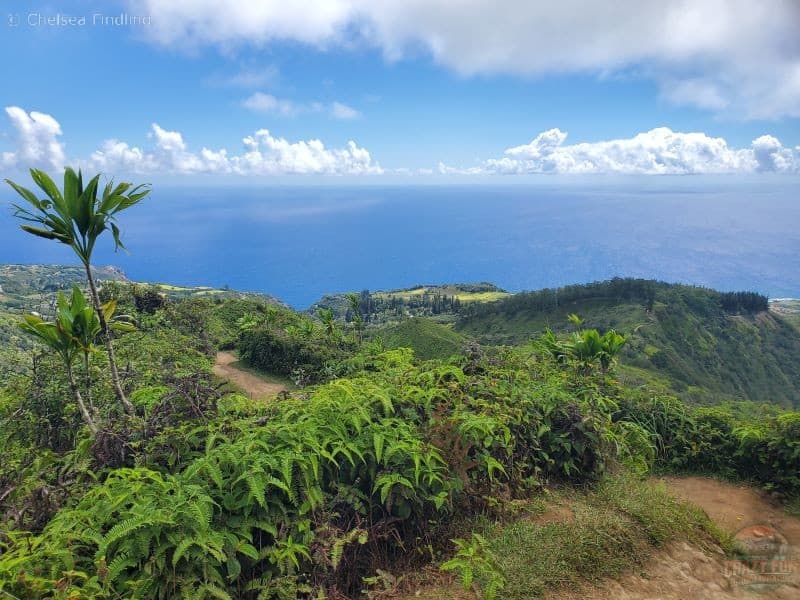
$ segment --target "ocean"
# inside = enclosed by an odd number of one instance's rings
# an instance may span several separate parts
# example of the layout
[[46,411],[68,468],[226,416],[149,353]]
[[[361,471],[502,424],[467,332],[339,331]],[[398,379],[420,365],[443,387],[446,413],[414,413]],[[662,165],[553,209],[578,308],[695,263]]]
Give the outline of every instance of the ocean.
[[[110,236],[96,250],[96,264],[115,264],[134,280],[221,287],[269,293],[300,309],[327,293],[400,288],[418,284],[490,281],[512,292],[627,276],[697,284],[724,290],[755,290],[773,297],[800,297],[800,182],[795,178],[765,178],[650,178],[593,182],[567,179],[530,184],[279,186],[155,186],[151,197],[121,217],[120,224],[129,253],[114,253]],[[53,242],[33,238],[20,231],[9,209],[0,209],[0,263],[75,263],[68,249]],[[8,206],[14,198],[11,189],[0,192],[0,202]]]

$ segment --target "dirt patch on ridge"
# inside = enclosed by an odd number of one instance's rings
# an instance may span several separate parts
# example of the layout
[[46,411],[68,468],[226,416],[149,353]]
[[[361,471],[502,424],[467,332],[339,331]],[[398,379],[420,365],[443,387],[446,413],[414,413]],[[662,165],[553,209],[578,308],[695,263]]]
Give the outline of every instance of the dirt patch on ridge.
[[663,479],[669,492],[700,507],[723,529],[733,534],[747,527],[758,525],[767,525],[776,529],[785,536],[791,545],[800,550],[800,519],[787,514],[780,504],[765,494],[749,486],[734,484],[703,477],[667,477]]
[[608,580],[595,587],[587,587],[577,592],[557,592],[547,597],[560,600],[583,598],[593,600],[611,598],[625,600],[665,599],[674,600],[705,599],[709,600],[760,599],[796,600],[800,598],[800,583],[796,580],[800,573],[797,553],[800,548],[800,520],[786,513],[778,503],[763,493],[748,486],[733,484],[703,477],[666,477],[662,479],[671,494],[698,506],[720,527],[731,534],[755,525],[766,525],[775,529],[785,536],[794,550],[794,563],[795,581],[791,584],[756,591],[735,585],[727,574],[726,559],[721,550],[710,553],[685,542],[673,543],[654,555],[638,573],[629,573],[615,580]]
[[287,390],[286,386],[282,384],[268,381],[251,372],[237,366],[238,358],[231,352],[222,351],[217,354],[213,368],[214,374],[229,381],[253,399],[262,399],[275,396],[281,392]]

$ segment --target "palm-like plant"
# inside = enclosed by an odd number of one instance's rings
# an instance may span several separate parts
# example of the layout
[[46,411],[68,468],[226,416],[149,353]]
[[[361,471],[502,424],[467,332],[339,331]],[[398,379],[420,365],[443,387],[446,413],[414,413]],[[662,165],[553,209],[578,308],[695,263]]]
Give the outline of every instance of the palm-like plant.
[[627,341],[626,336],[619,334],[613,329],[606,332],[601,339],[603,347],[603,351],[600,357],[601,368],[604,373],[607,372],[615,360],[618,353]]
[[115,221],[118,213],[136,204],[150,192],[149,185],[134,186],[130,183],[116,184],[109,182],[100,193],[99,186],[100,174],[93,177],[85,187],[81,172],[66,167],[62,192],[48,175],[41,170],[31,169],[30,173],[34,182],[47,197],[40,199],[31,191],[8,179],[4,180],[27,202],[26,206],[14,205],[15,216],[28,223],[21,226],[24,231],[36,236],[60,242],[71,247],[84,265],[94,308],[99,319],[100,328],[104,335],[112,382],[117,397],[127,412],[134,413],[134,407],[127,398],[121,386],[112,342],[112,331],[101,305],[91,267],[92,254],[98,238],[104,231],[111,230],[116,249],[125,248],[120,239],[120,231]]
[[333,310],[328,308],[318,309],[318,316],[323,326],[327,338],[330,342],[336,337],[338,330]]
[[569,354],[587,369],[591,368],[592,364],[599,362],[602,373],[607,373],[620,350],[626,342],[626,337],[611,329],[601,336],[596,329],[579,330],[573,334],[571,340],[565,343],[564,345]]
[[[90,401],[88,408],[76,380],[73,365],[79,354],[83,354],[85,367],[88,373],[89,356],[97,350],[95,342],[102,330],[99,314],[87,301],[78,286],[73,286],[72,293],[69,299],[60,291],[58,295],[55,318],[53,322],[46,321],[38,314],[25,315],[23,322],[19,324],[20,328],[54,350],[60,356],[66,367],[70,389],[83,418],[94,434],[98,429],[96,412]],[[103,315],[112,330],[119,332],[127,332],[135,329],[133,325],[126,321],[126,317],[114,317],[116,303],[113,299],[102,306]]]
[[355,336],[358,342],[362,342],[362,334],[364,322],[361,313],[361,306],[360,297],[354,293],[348,293],[346,297],[348,302],[348,305],[351,315]]

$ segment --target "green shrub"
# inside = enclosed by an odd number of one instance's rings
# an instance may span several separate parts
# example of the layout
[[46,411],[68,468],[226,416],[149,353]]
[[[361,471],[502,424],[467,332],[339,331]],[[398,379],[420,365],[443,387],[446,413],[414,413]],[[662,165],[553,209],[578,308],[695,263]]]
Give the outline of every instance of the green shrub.
[[627,393],[620,398],[614,420],[635,422],[650,433],[656,448],[655,467],[661,470],[705,473],[750,480],[769,488],[792,496],[800,493],[800,413],[760,409],[755,411],[752,404],[745,402],[732,402],[712,408],[689,406],[674,398],[662,397],[645,397]]
[[269,373],[293,378],[301,384],[318,382],[327,378],[336,362],[341,360],[347,355],[346,346],[335,344],[315,336],[305,337],[292,329],[266,325],[242,331],[237,344],[241,356],[246,362]]
[[[579,482],[595,480],[615,454],[608,404],[592,384],[578,390],[556,369],[543,378],[536,358],[524,352],[508,354],[506,364],[486,360],[472,376],[453,363],[415,363],[411,351],[397,350],[381,353],[370,347],[349,363],[350,375],[314,389],[305,397],[283,399],[257,413],[246,410],[235,396],[221,401],[220,415],[206,425],[192,425],[185,415],[146,444],[138,456],[163,472],[145,468],[113,470],[71,508],[62,509],[38,536],[12,535],[0,559],[1,589],[28,597],[44,597],[61,588],[89,597],[243,595],[251,591],[337,588],[351,594],[375,566],[388,568],[394,559],[448,523],[452,514],[485,506],[495,494],[525,494],[548,479]],[[144,387],[135,398],[150,407],[152,422],[170,406],[178,411],[179,392]],[[358,561],[362,555],[384,558]],[[166,472],[182,465],[180,473]]]

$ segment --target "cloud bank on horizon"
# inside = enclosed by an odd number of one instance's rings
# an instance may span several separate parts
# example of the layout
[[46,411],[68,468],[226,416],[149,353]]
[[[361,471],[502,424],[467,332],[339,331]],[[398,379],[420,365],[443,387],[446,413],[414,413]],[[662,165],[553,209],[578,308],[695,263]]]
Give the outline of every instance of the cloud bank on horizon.
[[736,149],[729,147],[725,139],[712,137],[700,132],[689,133],[675,132],[666,127],[659,127],[629,138],[569,145],[564,144],[568,134],[556,128],[540,133],[530,143],[506,149],[503,158],[486,159],[481,165],[468,168],[455,168],[440,162],[439,171],[443,174],[534,174],[545,173],[568,174],[630,174],[663,175],[748,173],[767,172],[797,173],[800,166],[800,148],[786,148],[773,135],[763,135],[752,141],[750,148]]
[[169,47],[216,46],[226,51],[244,44],[259,46],[284,41],[320,48],[365,46],[379,49],[390,62],[425,53],[437,63],[466,76],[502,74],[536,76],[557,73],[594,74],[599,77],[641,77],[655,82],[663,99],[677,105],[690,105],[722,115],[748,119],[771,119],[800,116],[800,4],[795,0],[774,0],[759,3],[752,0],[674,0],[659,2],[620,0],[612,3],[563,0],[559,2],[475,0],[467,3],[442,0],[326,0],[241,2],[221,10],[218,3],[189,0],[128,0],[131,9],[154,17],[147,34],[152,43]]
[[[109,139],[87,157],[68,157],[60,138],[63,133],[59,122],[50,115],[9,105],[5,110],[14,130],[16,149],[0,153],[0,166],[6,169],[36,167],[57,171],[69,164],[96,171],[116,173],[268,175],[312,174],[321,175],[379,175],[392,172],[408,173],[407,169],[384,169],[367,150],[351,140],[343,148],[329,148],[319,139],[288,141],[263,128],[244,137],[238,154],[224,149],[191,151],[181,132],[167,130],[153,122],[148,136],[153,142],[151,149],[143,149],[116,139]],[[763,172],[800,173],[800,147],[787,148],[773,135],[761,135],[746,148],[730,148],[724,138],[714,138],[700,132],[682,133],[659,127],[630,138],[564,145],[568,134],[556,128],[540,133],[529,143],[508,148],[500,158],[488,158],[476,166],[461,168],[439,163],[438,173],[446,175],[585,174],[641,174],[645,175],[755,173]],[[425,168],[420,174],[433,172]]]
[[[372,158],[367,150],[350,141],[344,148],[328,148],[318,139],[291,141],[273,136],[268,129],[261,129],[243,138],[241,153],[231,155],[226,149],[212,150],[203,146],[199,152],[190,151],[180,132],[167,130],[153,123],[148,137],[154,142],[151,149],[142,149],[116,139],[108,139],[88,157],[69,157],[70,163],[87,169],[110,173],[142,173],[185,174],[207,173],[251,175],[314,174],[339,175],[381,174],[384,170]],[[56,171],[62,169],[68,162],[63,146],[58,138],[62,135],[60,124],[50,115],[35,111],[27,112],[19,107],[11,106],[4,109],[15,131],[16,150],[0,154],[0,166],[7,169],[37,167]]]

